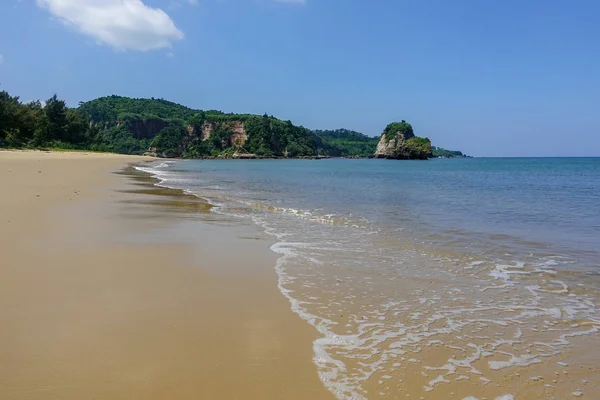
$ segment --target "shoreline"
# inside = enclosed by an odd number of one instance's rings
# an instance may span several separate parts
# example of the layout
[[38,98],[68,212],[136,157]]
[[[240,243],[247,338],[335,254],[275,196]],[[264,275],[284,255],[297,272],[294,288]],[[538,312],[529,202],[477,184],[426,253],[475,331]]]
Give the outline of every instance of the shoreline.
[[209,213],[210,206],[191,195],[155,186],[147,177],[123,177],[123,164],[155,159],[94,153],[0,152],[0,172],[6,192],[0,207],[0,237],[6,245],[0,268],[0,322],[5,329],[0,335],[0,355],[4,361],[0,369],[0,396],[4,399],[60,399],[201,398],[296,398],[333,399],[318,377],[312,358],[312,343],[318,334],[291,310],[287,301],[277,289],[276,256],[269,249],[269,239],[252,226]]

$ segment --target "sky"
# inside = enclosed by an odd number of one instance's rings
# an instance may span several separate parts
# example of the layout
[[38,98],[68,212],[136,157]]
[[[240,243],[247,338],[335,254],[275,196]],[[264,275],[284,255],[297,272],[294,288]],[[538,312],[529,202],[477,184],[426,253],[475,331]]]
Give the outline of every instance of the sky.
[[70,105],[108,95],[164,98],[196,109],[217,109],[227,112],[267,114],[313,129],[352,129],[376,137],[389,122],[403,120],[411,123],[417,135],[429,137],[436,146],[461,150],[474,156],[600,156],[600,0],[131,0],[0,0],[0,88],[26,101],[50,98],[55,92]]

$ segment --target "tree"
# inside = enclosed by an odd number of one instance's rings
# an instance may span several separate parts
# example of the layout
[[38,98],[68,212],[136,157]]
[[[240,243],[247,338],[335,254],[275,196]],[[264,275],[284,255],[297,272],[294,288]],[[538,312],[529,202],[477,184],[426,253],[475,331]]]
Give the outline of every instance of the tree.
[[44,109],[44,113],[46,114],[47,122],[45,139],[49,140],[68,141],[67,134],[68,123],[66,102],[58,99],[56,93],[51,98],[47,100]]
[[8,134],[14,133],[14,130],[18,129],[18,111],[20,106],[19,97],[12,97],[5,91],[0,91],[0,140],[5,139]]
[[66,133],[62,140],[72,143],[76,144],[80,144],[88,141],[87,135],[89,127],[89,123],[88,119],[86,115],[76,110],[72,109],[68,109],[66,112],[66,121],[67,119]]
[[302,149],[298,144],[294,143],[289,144],[286,149],[287,157],[295,157],[299,156],[302,152]]
[[185,135],[185,130],[182,125],[177,124],[173,124],[167,126],[160,131],[155,138],[151,141],[150,146],[156,148],[158,152],[170,154],[177,156],[181,155],[182,151],[182,141]]
[[20,146],[28,144],[34,139],[37,130],[44,128],[45,117],[42,105],[39,101],[33,101],[25,105],[20,106],[18,116],[19,126],[18,133],[16,133],[15,138],[18,141],[13,144],[16,146]]

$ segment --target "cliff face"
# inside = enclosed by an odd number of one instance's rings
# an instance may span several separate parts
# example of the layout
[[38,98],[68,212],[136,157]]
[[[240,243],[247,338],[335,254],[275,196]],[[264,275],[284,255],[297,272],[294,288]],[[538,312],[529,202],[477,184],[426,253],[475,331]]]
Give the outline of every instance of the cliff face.
[[[240,121],[232,121],[219,123],[204,121],[199,129],[191,125],[186,126],[186,131],[190,140],[196,137],[204,141],[210,139],[214,131],[217,129],[228,132],[228,136],[224,140],[226,146],[243,147],[249,137],[245,129],[244,122]],[[128,127],[131,134],[135,139],[152,139],[169,124],[161,119],[147,119],[143,120],[130,120]],[[117,127],[124,125],[126,121],[117,121]],[[108,122],[105,124],[108,126]]]
[[230,146],[239,147],[244,146],[248,138],[248,136],[245,130],[244,123],[242,122],[237,121],[228,123],[228,129],[231,133],[228,140]]
[[197,137],[204,141],[209,140],[216,129],[228,131],[228,135],[224,140],[227,147],[233,146],[236,147],[243,147],[248,138],[244,123],[241,121],[233,121],[222,123],[217,123],[206,121],[204,121],[199,129],[189,124],[186,128],[189,137]]
[[389,124],[384,131],[377,146],[374,156],[375,158],[398,159],[426,159],[431,156],[431,142],[426,138],[421,138],[414,135],[412,126],[404,121]]

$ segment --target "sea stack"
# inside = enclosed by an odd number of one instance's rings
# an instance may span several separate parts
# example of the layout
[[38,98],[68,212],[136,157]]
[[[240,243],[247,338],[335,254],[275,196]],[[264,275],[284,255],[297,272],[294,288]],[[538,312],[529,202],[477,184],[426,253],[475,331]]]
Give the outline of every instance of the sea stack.
[[432,156],[431,141],[427,138],[415,136],[411,125],[403,120],[399,122],[390,123],[385,129],[382,134],[374,155],[375,158],[397,159],[404,160],[425,160]]

